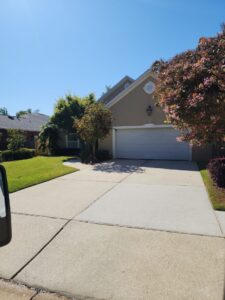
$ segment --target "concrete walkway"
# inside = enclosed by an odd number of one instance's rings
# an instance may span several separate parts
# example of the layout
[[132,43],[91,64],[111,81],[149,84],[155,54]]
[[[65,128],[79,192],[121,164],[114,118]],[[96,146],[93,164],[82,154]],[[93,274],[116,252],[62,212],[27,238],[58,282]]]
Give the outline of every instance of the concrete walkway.
[[[13,214],[13,241],[7,246],[0,249],[0,276],[18,281],[34,287],[42,288],[82,299],[142,300],[157,299],[223,299],[224,278],[225,214],[221,212],[215,213],[212,208],[196,165],[189,162],[147,161],[130,161],[123,160],[90,166],[80,164],[81,171],[11,194],[11,203]],[[77,161],[70,164],[78,167]]]

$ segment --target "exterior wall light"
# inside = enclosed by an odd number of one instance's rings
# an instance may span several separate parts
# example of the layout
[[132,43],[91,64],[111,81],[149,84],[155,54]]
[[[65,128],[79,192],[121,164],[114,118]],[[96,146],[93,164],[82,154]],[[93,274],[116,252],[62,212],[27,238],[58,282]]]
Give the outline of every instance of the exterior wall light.
[[151,105],[150,105],[146,108],[146,112],[148,116],[151,116],[153,111],[153,109]]

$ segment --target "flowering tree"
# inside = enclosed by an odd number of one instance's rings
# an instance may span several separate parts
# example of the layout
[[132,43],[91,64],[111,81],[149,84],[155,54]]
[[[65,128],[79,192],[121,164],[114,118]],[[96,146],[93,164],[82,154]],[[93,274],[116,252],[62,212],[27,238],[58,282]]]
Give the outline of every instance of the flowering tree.
[[197,47],[195,50],[190,50],[176,56],[168,61],[158,61],[153,64],[152,70],[158,73],[158,77],[155,96],[156,95],[159,104],[164,110],[167,116],[168,121],[181,130],[182,134],[180,139],[185,140],[198,145],[209,143],[219,143],[225,140],[225,27],[223,24],[222,31],[216,37],[210,38],[201,38]]

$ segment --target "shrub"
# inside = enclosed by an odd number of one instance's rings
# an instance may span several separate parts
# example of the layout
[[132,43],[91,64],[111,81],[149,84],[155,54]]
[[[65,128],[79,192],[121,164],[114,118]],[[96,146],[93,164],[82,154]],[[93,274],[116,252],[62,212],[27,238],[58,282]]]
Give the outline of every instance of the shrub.
[[97,161],[100,162],[106,161],[111,159],[112,157],[109,152],[110,151],[104,150],[98,150],[96,154]]
[[214,182],[220,187],[225,188],[225,157],[221,157],[223,158],[217,158],[213,159],[209,162],[208,167],[209,171]]
[[20,149],[15,151],[9,150],[2,151],[0,155],[1,155],[1,161],[10,161],[15,160],[26,159],[31,158],[35,156],[35,150],[33,149],[22,148]]
[[7,131],[8,135],[7,142],[7,146],[8,150],[14,151],[18,150],[24,146],[26,140],[25,133],[23,131],[15,129],[10,129]]
[[62,148],[60,149],[56,149],[55,151],[55,155],[71,156],[76,156],[80,154],[80,149],[74,149],[66,148]]

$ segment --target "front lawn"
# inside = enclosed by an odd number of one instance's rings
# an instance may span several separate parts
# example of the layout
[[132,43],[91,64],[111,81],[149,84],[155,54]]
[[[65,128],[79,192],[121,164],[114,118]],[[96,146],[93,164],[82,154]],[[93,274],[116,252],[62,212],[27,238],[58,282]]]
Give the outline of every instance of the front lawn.
[[9,188],[9,192],[14,192],[19,190],[39,183],[44,182],[57,177],[70,173],[77,171],[77,169],[63,165],[63,162],[70,158],[65,156],[55,157],[49,157],[40,156],[29,159],[21,160],[7,162],[1,163],[6,169],[8,180]]
[[213,206],[215,210],[221,210],[225,211],[225,189],[217,187],[212,180],[210,176],[209,172],[206,167],[206,163],[198,163],[198,164],[200,171],[202,177],[206,187]]

